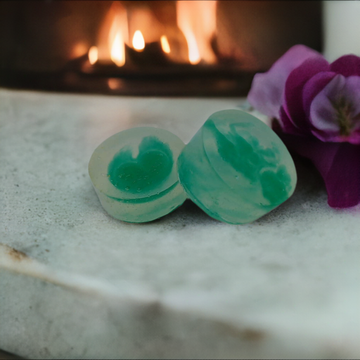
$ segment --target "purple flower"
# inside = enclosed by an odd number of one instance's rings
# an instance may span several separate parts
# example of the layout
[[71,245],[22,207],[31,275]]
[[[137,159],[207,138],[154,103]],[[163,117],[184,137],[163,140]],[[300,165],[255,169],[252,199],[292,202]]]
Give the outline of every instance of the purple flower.
[[317,52],[302,45],[295,45],[277,61],[267,73],[255,75],[248,97],[249,103],[255,108],[273,119],[273,128],[283,140],[290,150],[310,159],[317,168],[324,179],[328,194],[328,202],[331,207],[348,207],[356,205],[360,202],[360,57],[353,55],[345,55],[330,64]]

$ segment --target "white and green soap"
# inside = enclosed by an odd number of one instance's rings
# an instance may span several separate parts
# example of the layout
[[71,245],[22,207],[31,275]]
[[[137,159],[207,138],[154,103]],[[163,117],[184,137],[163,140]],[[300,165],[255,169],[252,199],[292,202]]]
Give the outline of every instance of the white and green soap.
[[284,144],[271,128],[255,117],[250,114],[240,110],[224,110],[212,114],[183,150],[178,160],[179,179],[189,198],[213,218],[231,224],[245,224],[256,220],[282,203],[290,197],[294,191],[297,179],[296,171],[292,158]]
[[122,131],[110,137],[97,147],[92,156],[89,163],[89,174],[95,190],[104,209],[114,218],[127,222],[139,223],[151,221],[170,213],[185,201],[186,195],[179,182],[177,170],[177,159],[184,146],[183,142],[174,134],[162,129],[147,127],[141,127]]

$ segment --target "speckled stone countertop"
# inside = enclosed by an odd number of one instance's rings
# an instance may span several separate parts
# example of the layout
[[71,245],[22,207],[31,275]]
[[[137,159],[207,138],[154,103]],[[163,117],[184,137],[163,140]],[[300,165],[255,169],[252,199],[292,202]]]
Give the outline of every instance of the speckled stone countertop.
[[213,220],[189,201],[168,216],[151,223],[140,225],[123,223],[108,216],[101,207],[87,173],[88,160],[97,145],[116,132],[135,126],[157,126],[171,131],[187,142],[212,112],[241,105],[243,99],[190,99],[113,97],[1,90],[0,95],[0,349],[25,357],[36,358],[332,358],[360,358],[360,206],[345,211],[328,208],[323,182],[309,164],[297,161],[299,181],[294,195],[285,203],[256,222],[246,225],[229,225]]

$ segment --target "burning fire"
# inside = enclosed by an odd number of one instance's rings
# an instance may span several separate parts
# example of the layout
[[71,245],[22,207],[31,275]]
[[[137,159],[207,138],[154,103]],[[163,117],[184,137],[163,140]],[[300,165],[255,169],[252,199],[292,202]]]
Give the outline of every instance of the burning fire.
[[124,65],[125,63],[125,43],[121,32],[118,32],[112,42],[111,49],[111,60],[119,67]]
[[183,31],[184,35],[187,41],[188,47],[188,52],[189,62],[192,64],[196,64],[200,62],[201,61],[201,57],[199,51],[198,45],[195,37],[193,33],[186,25],[183,29]]
[[89,61],[91,65],[93,65],[97,62],[98,58],[98,48],[96,46],[92,46],[89,50],[88,55]]
[[127,27],[127,11],[123,8],[118,8],[114,17],[110,30],[108,38],[108,44],[110,51],[110,58],[116,65],[120,67],[124,65],[126,61],[125,54],[125,42],[128,38]]
[[145,41],[143,36],[140,30],[136,30],[138,31],[135,31],[132,42],[134,49],[138,51],[142,51],[145,47]]
[[177,1],[176,5],[177,17],[177,24],[185,36],[188,46],[188,56],[191,64],[196,64],[203,60],[208,63],[212,63],[216,62],[216,58],[211,46],[211,42],[216,30],[216,1]]
[[124,65],[126,61],[125,49],[125,45],[128,41],[128,31],[127,12],[123,5],[119,1],[114,1],[111,6],[106,16],[103,24],[100,30],[97,43],[97,55],[96,52],[95,47],[91,47],[88,54],[90,64],[92,64],[98,61],[109,62],[111,61],[120,67]]
[[165,53],[169,54],[171,50],[170,47],[167,37],[164,35],[162,36],[161,36],[160,40],[162,49]]
[[[97,46],[93,46],[89,49],[88,58],[91,65],[95,64],[97,61],[112,62],[120,67],[126,64],[126,46],[132,46],[135,50],[140,52],[144,50],[146,43],[153,42],[159,42],[162,50],[165,54],[170,54],[172,60],[177,61],[183,61],[181,57],[177,58],[179,51],[179,45],[174,46],[175,51],[171,48],[174,35],[169,39],[165,34],[169,34],[166,27],[159,22],[151,10],[143,8],[133,9],[129,13],[122,3],[118,1],[114,1],[111,6],[100,31]],[[216,1],[176,1],[176,18],[177,26],[183,34],[186,41],[181,45],[184,53],[187,44],[188,62],[191,64],[197,64],[202,61],[208,63],[216,63],[216,58],[211,46],[211,42],[216,30]],[[134,34],[130,43],[129,32]],[[170,34],[174,34],[174,27]],[[132,15],[129,20],[128,15]]]

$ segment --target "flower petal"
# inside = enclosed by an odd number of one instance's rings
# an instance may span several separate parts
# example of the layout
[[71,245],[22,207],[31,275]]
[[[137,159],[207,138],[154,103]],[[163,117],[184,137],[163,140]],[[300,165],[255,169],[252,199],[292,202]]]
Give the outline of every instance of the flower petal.
[[281,126],[282,131],[289,134],[293,134],[302,135],[303,133],[296,127],[288,116],[283,107],[281,105],[280,112],[279,123]]
[[310,106],[310,114],[309,119],[313,126],[312,133],[318,138],[323,141],[340,142],[348,142],[354,144],[360,144],[360,76],[351,76],[346,78],[342,75],[338,74],[315,96]]
[[276,61],[268,72],[260,74],[256,74],[253,80],[251,88],[248,97],[249,103],[257,110],[270,117],[279,118],[279,111],[283,101],[285,84],[287,77],[294,69],[302,64],[306,60],[313,57],[322,57],[318,52],[303,45],[296,45],[291,48],[281,57]]
[[285,110],[292,121],[299,129],[307,130],[310,128],[303,106],[303,89],[308,80],[320,72],[327,71],[329,70],[329,63],[321,56],[308,59],[291,72],[285,84]]
[[[324,179],[328,194],[328,204],[332,207],[346,208],[357,205],[360,201],[360,148],[359,146],[341,142],[335,155],[331,166]],[[323,158],[326,156],[326,150],[324,150]],[[317,167],[320,172],[320,162]]]
[[[360,76],[351,76],[346,78],[345,93],[345,97],[351,102],[353,109],[352,109],[354,117],[360,113]],[[356,127],[358,128],[360,127],[360,123],[358,123]]]
[[310,159],[320,173],[325,183],[328,195],[328,202],[329,206],[337,208],[345,208],[357,205],[360,201],[360,145],[354,145],[347,143],[325,143],[313,138],[304,138],[299,136],[276,132],[289,149],[306,158]]
[[[317,130],[321,130],[320,131],[325,133],[325,139],[321,139],[324,141],[332,141],[333,135],[340,132],[339,125],[337,119],[337,113],[334,107],[333,102],[335,101],[337,93],[339,95],[344,93],[345,83],[345,77],[339,74],[334,77],[325,87],[314,99],[311,104],[310,109],[310,120],[315,129],[315,135]],[[326,131],[328,134],[329,139],[326,139]]]
[[354,75],[360,76],[360,57],[353,55],[344,55],[333,62],[330,66],[330,70],[334,72],[338,73],[346,77]]
[[320,72],[314,76],[309,80],[308,80],[303,89],[303,95],[302,93],[303,101],[303,108],[307,117],[311,116],[310,115],[310,107],[313,100],[318,93],[335,77],[336,73],[332,72]]

